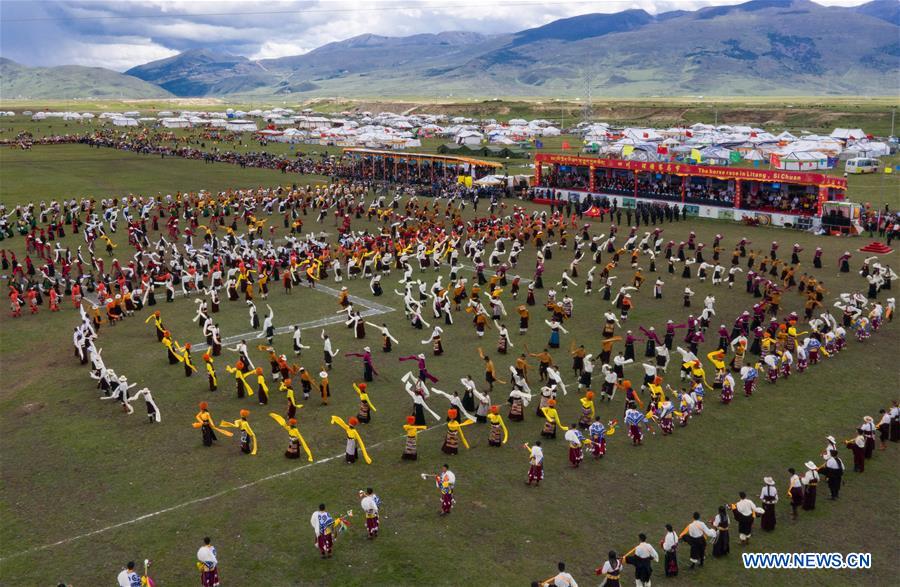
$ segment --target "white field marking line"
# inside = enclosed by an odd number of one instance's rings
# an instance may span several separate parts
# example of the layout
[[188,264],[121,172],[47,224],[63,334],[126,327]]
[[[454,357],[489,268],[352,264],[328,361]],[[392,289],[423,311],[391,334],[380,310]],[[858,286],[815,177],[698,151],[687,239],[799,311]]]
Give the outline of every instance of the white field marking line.
[[[320,328],[331,324],[344,323],[347,319],[343,313],[316,320],[291,324],[275,328],[275,335],[286,334],[292,332],[293,327],[297,326],[301,330]],[[362,318],[384,314],[395,311],[395,308],[367,300],[351,294],[348,300],[367,309],[360,313]],[[265,332],[260,330],[248,332],[243,334],[230,336],[222,340],[223,346],[247,339],[261,339],[265,337]],[[320,290],[335,297],[341,294],[339,290],[317,283],[315,287],[303,286],[315,290]],[[209,347],[204,341],[191,346],[198,351]]]
[[[244,490],[269,481],[290,475],[299,471],[340,458],[346,454],[342,453],[299,466],[230,488],[205,496],[197,498],[139,516],[135,518],[52,543],[28,549],[2,557],[0,557],[0,562],[6,561],[10,559],[68,544],[75,541],[90,537],[133,524],[193,505],[210,501],[228,494]],[[370,445],[369,450],[377,448],[391,442],[406,438],[406,434]],[[446,425],[442,423],[430,427],[420,432],[420,434],[437,428],[441,428]]]

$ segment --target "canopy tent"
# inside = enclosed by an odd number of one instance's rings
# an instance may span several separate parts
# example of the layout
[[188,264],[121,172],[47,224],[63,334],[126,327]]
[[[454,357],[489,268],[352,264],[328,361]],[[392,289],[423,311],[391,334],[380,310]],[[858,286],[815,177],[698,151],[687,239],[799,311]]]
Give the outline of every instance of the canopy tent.
[[492,187],[503,185],[505,183],[504,179],[499,178],[494,175],[488,175],[484,177],[475,181],[474,184],[479,186]]
[[777,169],[791,171],[805,171],[821,169],[829,169],[827,155],[819,152],[807,152],[792,152],[779,154],[773,153],[771,159],[771,166]]

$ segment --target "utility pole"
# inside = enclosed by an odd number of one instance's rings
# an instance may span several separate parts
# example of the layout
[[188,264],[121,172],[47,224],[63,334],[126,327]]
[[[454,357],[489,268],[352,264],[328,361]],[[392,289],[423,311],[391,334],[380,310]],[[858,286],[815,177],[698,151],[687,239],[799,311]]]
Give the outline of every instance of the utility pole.
[[582,119],[584,123],[589,123],[592,117],[592,88],[594,75],[592,69],[585,69],[583,72],[583,76],[585,87],[585,102],[582,113]]
[[893,111],[892,109],[891,126],[891,137],[895,136],[895,121],[896,109],[894,109]]

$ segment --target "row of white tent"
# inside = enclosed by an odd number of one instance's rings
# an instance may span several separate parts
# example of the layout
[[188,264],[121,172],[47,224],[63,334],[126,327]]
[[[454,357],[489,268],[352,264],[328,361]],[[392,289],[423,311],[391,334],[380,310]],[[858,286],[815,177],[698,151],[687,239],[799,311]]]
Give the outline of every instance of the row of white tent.
[[612,154],[630,159],[657,161],[666,160],[679,155],[696,160],[698,152],[702,163],[727,164],[736,160],[769,161],[775,168],[794,170],[826,169],[833,167],[837,160],[861,156],[880,157],[890,154],[890,146],[886,143],[869,139],[867,134],[860,129],[837,128],[829,136],[802,132],[800,137],[786,131],[776,135],[763,129],[748,126],[695,124],[689,127],[673,127],[661,129],[635,127],[616,130],[603,123],[580,126],[578,130],[583,134],[585,146],[601,154]]
[[[224,111],[160,111],[151,116],[142,117],[140,112],[105,112],[96,117],[118,126],[157,126],[169,129],[184,129],[194,127],[218,128],[234,132],[257,132],[260,127],[278,130],[268,134],[271,140],[292,140],[328,141],[339,144],[399,148],[418,146],[422,137],[441,137],[458,144],[475,145],[486,143],[509,145],[560,135],[565,131],[546,120],[516,118],[502,124],[493,119],[477,120],[460,116],[452,117],[441,114],[344,111],[334,116],[325,116],[306,109],[299,112],[289,108],[239,110],[229,108]],[[581,123],[572,130],[583,137],[584,143],[596,152],[620,155],[628,150],[627,158],[666,159],[671,153],[701,151],[711,161],[727,160],[731,151],[737,151],[743,159],[769,161],[774,153],[779,161],[792,158],[815,160],[815,165],[827,165],[837,159],[860,156],[879,157],[891,153],[888,144],[870,139],[862,129],[835,128],[828,136],[802,132],[799,137],[785,130],[778,134],[748,125],[714,125],[699,123],[690,126],[665,128],[635,127],[616,129],[605,123]],[[95,117],[92,113],[64,112],[35,112],[32,119],[60,118],[67,121],[89,121]]]

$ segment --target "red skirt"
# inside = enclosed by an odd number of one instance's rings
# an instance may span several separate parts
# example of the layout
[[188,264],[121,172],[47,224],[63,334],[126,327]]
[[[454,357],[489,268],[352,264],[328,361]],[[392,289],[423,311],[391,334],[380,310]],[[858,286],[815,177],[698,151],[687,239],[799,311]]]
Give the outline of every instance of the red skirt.
[[528,476],[529,483],[532,482],[538,482],[543,479],[543,466],[534,464],[530,466]]
[[642,440],[643,433],[639,425],[630,425],[629,427],[628,436],[632,439],[634,445],[640,444]]
[[454,501],[453,498],[452,493],[442,493],[441,500],[441,509],[443,513],[450,513]]
[[332,550],[333,546],[333,538],[332,534],[320,534],[317,538],[316,542],[319,549],[322,554],[330,554]]
[[367,513],[366,518],[366,528],[370,537],[376,536],[379,530],[379,517],[376,515],[370,517]]
[[213,568],[215,569],[209,570],[201,571],[201,587],[218,587],[220,583],[219,582],[219,578],[217,568]]
[[602,438],[599,442],[593,441],[591,445],[591,450],[594,457],[597,458],[601,457],[605,454],[606,450],[606,438]]
[[573,447],[569,446],[569,460],[573,467],[578,467],[583,459],[583,452],[581,447]]

